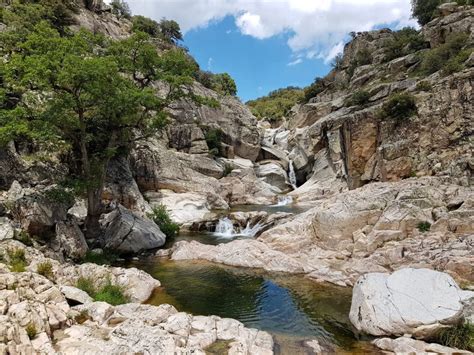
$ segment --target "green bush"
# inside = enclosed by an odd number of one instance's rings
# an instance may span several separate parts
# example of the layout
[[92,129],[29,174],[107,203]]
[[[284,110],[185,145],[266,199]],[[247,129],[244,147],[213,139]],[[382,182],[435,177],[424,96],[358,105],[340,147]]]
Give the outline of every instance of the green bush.
[[421,222],[420,221],[417,225],[418,230],[421,232],[426,232],[430,230],[431,226],[431,224],[429,222],[425,221]]
[[12,272],[24,272],[28,264],[27,263],[25,255],[25,251],[22,249],[8,249],[7,252],[9,259],[10,268]]
[[276,122],[287,116],[293,106],[302,100],[304,96],[304,92],[301,88],[295,87],[286,87],[288,88],[279,89],[271,92],[266,96],[253,100],[247,102],[246,104],[250,107],[253,114],[260,119],[266,119],[272,122]]
[[131,17],[131,12],[129,6],[125,1],[121,0],[113,0],[109,3],[112,9],[112,13],[116,15],[117,17],[130,19]]
[[74,205],[75,199],[74,193],[71,191],[59,186],[49,189],[44,192],[44,196],[50,201],[55,203],[62,204],[69,206],[70,206]]
[[118,255],[108,250],[104,250],[104,251],[100,253],[92,251],[88,251],[82,260],[82,263],[94,263],[100,265],[111,265],[118,259]]
[[367,104],[368,103],[371,96],[367,91],[363,90],[359,90],[359,91],[354,92],[349,99],[345,101],[345,106],[349,107],[352,106],[363,106]]
[[[443,0],[411,0],[412,6],[412,13],[414,18],[416,18],[420,25],[424,25],[430,21],[438,15],[437,7],[445,1]],[[461,5],[472,5],[474,2],[471,0],[457,0],[453,1]]]
[[410,94],[406,93],[392,94],[387,101],[383,105],[380,114],[382,118],[392,118],[398,121],[406,119],[412,116],[417,112],[416,101],[414,97]]
[[37,330],[35,325],[33,323],[29,323],[25,329],[28,336],[30,340],[34,339],[35,338],[37,334]]
[[49,279],[51,279],[54,277],[52,265],[50,261],[44,261],[46,262],[39,263],[37,266],[37,273]]
[[366,48],[364,48],[358,51],[357,50],[355,57],[351,61],[347,70],[349,77],[352,77],[354,73],[356,68],[360,66],[371,64],[373,60],[371,52]]
[[77,280],[76,285],[76,287],[81,290],[90,295],[88,296],[94,297],[95,293],[95,289],[94,282],[91,278],[81,277]]
[[160,36],[161,33],[159,23],[149,18],[139,15],[137,15],[132,17],[132,31],[135,32],[144,32],[155,38]]
[[302,102],[306,103],[307,102],[312,98],[316,97],[318,94],[322,93],[325,89],[324,81],[321,77],[316,77],[313,82],[313,83],[308,86],[308,87],[304,88],[304,96]]
[[208,129],[205,133],[205,139],[209,149],[214,155],[219,155],[222,148],[222,131],[218,129],[212,128]]
[[112,305],[118,305],[130,302],[130,299],[124,294],[124,290],[121,286],[113,285],[109,282],[108,282],[95,293],[94,297],[93,297],[95,301],[99,301],[106,302]]
[[232,165],[227,163],[224,166],[224,170],[223,175],[224,177],[229,175],[234,169]]
[[473,49],[469,48],[462,50],[468,41],[468,35],[464,33],[456,33],[449,36],[444,44],[441,45],[424,53],[421,61],[420,70],[422,74],[429,75],[443,69],[443,74],[449,74],[461,70],[463,67],[463,63],[469,56]]
[[450,347],[471,351],[474,351],[474,325],[470,323],[466,322],[457,325],[453,327],[442,330],[438,336],[437,341],[441,344]]
[[89,278],[80,277],[76,283],[76,287],[84,291],[96,301],[101,301],[106,302],[112,305],[118,305],[130,302],[130,299],[124,293],[124,288],[118,285],[114,285],[108,280],[105,285],[96,290],[93,279]]
[[427,44],[424,39],[422,34],[414,28],[406,27],[398,31],[393,33],[393,38],[389,40],[384,43],[384,47],[385,61],[389,61],[399,57],[401,57],[417,51],[427,47]]
[[22,230],[20,231],[15,231],[14,235],[14,239],[15,239],[23,243],[24,245],[29,246],[33,246],[33,241],[27,231]]
[[149,216],[159,227],[162,232],[169,238],[176,236],[179,232],[179,225],[172,221],[166,206],[160,205],[153,208],[153,212]]
[[417,83],[416,88],[417,91],[432,91],[432,86],[430,82],[426,81],[421,81]]

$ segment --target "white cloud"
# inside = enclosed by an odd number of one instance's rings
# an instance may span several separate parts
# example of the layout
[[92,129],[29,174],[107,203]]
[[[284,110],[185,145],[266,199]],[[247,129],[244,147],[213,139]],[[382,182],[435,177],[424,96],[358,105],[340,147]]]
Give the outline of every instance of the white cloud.
[[325,58],[324,56],[324,59],[325,63],[329,63],[331,61],[339,54],[343,52],[344,47],[344,43],[345,42],[341,41],[330,49],[329,52]]
[[213,61],[214,61],[212,57],[209,57],[207,64],[207,70],[212,70]]
[[294,53],[305,53],[307,57],[318,57],[329,58],[333,55],[333,51],[350,31],[360,31],[369,30],[384,24],[397,23],[404,25],[415,25],[414,21],[410,19],[410,0],[231,0],[128,0],[133,12],[157,19],[164,17],[176,20],[184,32],[197,28],[206,26],[213,21],[217,21],[229,15],[234,17],[236,25],[242,33],[261,39],[284,33],[289,35],[288,44]]
[[299,64],[303,62],[304,61],[300,58],[295,59],[297,60],[292,61],[287,64],[289,66],[294,66]]

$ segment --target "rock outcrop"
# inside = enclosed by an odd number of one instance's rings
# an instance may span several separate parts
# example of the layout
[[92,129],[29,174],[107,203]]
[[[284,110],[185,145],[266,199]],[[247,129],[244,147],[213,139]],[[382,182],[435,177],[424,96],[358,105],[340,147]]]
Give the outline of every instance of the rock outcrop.
[[404,268],[391,274],[371,273],[361,276],[354,286],[350,315],[350,320],[358,331],[377,336],[390,335],[401,336],[407,333],[418,338],[428,338],[438,333],[441,328],[459,323],[462,319],[463,309],[466,303],[474,299],[474,292],[461,290],[454,280],[447,274],[426,269],[420,269]]
[[120,254],[136,254],[148,250],[157,248],[165,244],[166,239],[165,235],[153,221],[144,218],[127,209],[119,205],[116,209],[104,217],[103,223],[104,233],[102,245],[103,249],[108,249]]

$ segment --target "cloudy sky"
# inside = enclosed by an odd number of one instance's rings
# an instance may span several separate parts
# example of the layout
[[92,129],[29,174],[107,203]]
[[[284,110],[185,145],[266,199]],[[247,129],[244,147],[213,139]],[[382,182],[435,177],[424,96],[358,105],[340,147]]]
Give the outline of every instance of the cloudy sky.
[[325,74],[329,69],[331,60],[340,52],[351,31],[361,31],[384,27],[396,28],[416,24],[410,17],[410,0],[127,0],[134,14],[141,14],[158,20],[163,17],[176,20],[180,25],[185,37],[184,45],[188,47],[203,69],[219,72],[229,72],[237,82],[240,97],[245,100],[261,96],[276,88],[292,85],[304,86],[310,83],[315,76]]

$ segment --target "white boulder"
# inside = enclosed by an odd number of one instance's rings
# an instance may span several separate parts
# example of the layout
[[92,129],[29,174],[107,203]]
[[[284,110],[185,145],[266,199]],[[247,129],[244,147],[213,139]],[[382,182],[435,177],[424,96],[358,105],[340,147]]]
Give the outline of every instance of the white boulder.
[[353,292],[350,314],[350,319],[352,323],[359,331],[377,336],[388,335],[402,336],[407,333],[420,338],[429,337],[443,327],[457,323],[461,319],[465,303],[474,297],[474,292],[461,290],[452,277],[445,273],[424,269],[405,268],[397,271],[390,275],[385,273],[371,273],[361,276],[356,283]]

